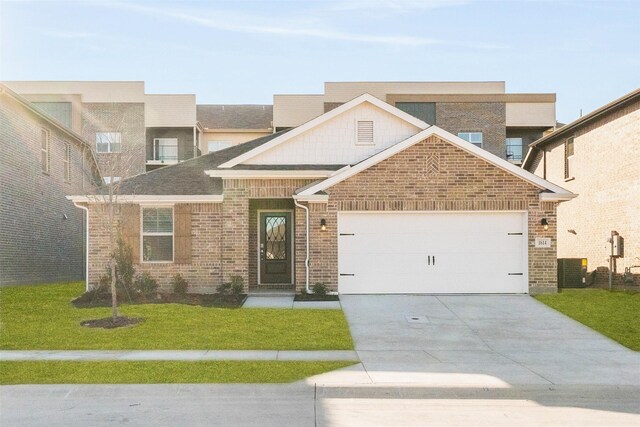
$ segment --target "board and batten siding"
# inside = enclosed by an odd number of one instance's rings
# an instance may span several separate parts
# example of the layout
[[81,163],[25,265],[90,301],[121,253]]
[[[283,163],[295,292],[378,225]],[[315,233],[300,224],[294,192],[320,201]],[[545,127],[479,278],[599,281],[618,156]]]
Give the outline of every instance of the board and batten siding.
[[[276,147],[248,160],[243,164],[354,164],[402,141],[420,131],[421,129],[367,102],[347,111],[332,119],[291,139]],[[356,145],[356,127],[358,121],[373,121],[373,144],[361,145]]]

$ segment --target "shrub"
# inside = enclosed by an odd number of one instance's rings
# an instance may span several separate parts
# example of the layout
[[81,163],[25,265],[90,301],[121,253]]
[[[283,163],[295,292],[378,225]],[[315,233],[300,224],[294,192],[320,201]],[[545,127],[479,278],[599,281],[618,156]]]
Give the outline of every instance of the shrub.
[[242,294],[244,290],[244,278],[241,276],[231,276],[231,294],[238,296]]
[[216,292],[219,294],[224,295],[228,294],[231,290],[232,286],[232,283],[230,282],[224,282],[216,287]]
[[141,275],[137,276],[134,282],[134,289],[142,294],[146,296],[150,296],[154,295],[157,291],[158,287],[158,282],[147,272],[145,272]]
[[322,296],[323,297],[327,295],[328,291],[328,287],[323,283],[316,283],[313,288],[313,293],[318,296]]
[[174,275],[171,282],[173,292],[177,294],[186,294],[188,289],[188,281],[182,277],[182,275],[178,273],[178,274]]
[[114,260],[116,264],[116,287],[124,290],[131,289],[135,274],[135,270],[133,263],[132,248],[125,243],[124,239],[120,236],[118,236],[116,248],[113,255]]

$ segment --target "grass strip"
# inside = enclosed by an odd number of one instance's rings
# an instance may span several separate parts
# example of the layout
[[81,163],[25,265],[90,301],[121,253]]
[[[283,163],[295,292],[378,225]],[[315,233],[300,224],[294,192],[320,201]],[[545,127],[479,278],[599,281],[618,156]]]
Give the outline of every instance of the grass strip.
[[352,365],[354,362],[336,361],[199,361],[194,362],[184,361],[142,361],[138,362],[118,361],[4,361],[0,363],[0,385],[17,384],[151,384],[174,383],[289,383],[311,376]]

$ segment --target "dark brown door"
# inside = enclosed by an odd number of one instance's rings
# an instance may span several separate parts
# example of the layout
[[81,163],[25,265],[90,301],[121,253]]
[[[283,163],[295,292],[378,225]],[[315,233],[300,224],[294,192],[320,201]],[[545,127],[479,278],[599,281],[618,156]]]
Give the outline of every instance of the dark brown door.
[[292,283],[291,267],[292,265],[291,252],[291,212],[261,212],[259,217],[260,225],[260,283],[265,284],[288,284]]

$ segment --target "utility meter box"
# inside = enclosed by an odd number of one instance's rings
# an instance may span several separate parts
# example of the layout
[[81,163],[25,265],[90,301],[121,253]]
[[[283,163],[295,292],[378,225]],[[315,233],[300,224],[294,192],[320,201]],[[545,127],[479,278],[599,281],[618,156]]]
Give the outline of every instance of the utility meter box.
[[612,235],[612,255],[613,257],[617,257],[624,258],[624,239],[622,236],[618,235],[614,235],[613,237]]
[[560,288],[575,288],[586,287],[587,265],[587,258],[577,258],[569,259],[565,258],[557,260],[558,264],[557,272],[558,286]]

